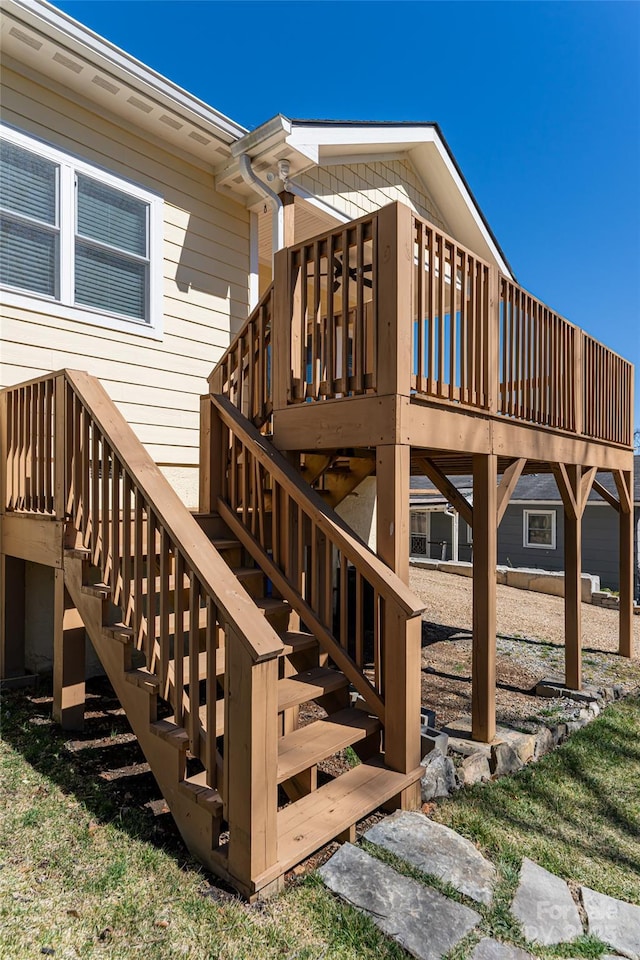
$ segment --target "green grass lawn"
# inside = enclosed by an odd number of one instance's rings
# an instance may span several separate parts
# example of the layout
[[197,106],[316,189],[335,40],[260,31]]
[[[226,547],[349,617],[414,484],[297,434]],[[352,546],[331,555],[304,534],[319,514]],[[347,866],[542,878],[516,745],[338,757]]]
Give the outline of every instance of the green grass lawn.
[[[84,755],[67,750],[70,737],[49,721],[50,702],[45,696],[32,703],[28,695],[15,693],[3,696],[0,753],[0,959],[17,960],[40,957],[42,948],[53,948],[55,957],[161,960],[189,956],[195,960],[271,960],[398,960],[407,954],[380,934],[371,922],[327,893],[314,875],[297,878],[279,898],[250,907],[237,900],[187,857],[167,816],[156,817],[122,786],[101,779]],[[611,706],[606,713],[553,755],[512,778],[459,793],[455,800],[437,805],[432,815],[477,841],[499,867],[500,884],[494,906],[483,913],[481,931],[518,941],[519,933],[506,909],[515,886],[521,856],[528,855],[559,874],[636,903],[640,901],[640,844],[636,836],[640,817],[640,701],[631,699]],[[540,956],[598,957],[603,946],[587,938],[568,952],[539,951]],[[104,723],[122,731],[122,719],[106,712]],[[463,960],[472,948],[469,940],[450,959]]]

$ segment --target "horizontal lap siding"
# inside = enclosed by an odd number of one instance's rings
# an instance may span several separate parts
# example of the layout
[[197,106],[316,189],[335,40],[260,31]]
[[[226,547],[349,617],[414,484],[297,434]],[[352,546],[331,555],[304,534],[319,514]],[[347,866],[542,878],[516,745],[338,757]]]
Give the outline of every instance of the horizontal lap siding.
[[[498,531],[498,564],[556,571],[564,570],[564,551],[563,508],[559,506],[511,504],[506,511]],[[610,506],[600,503],[587,505],[582,521],[582,572],[599,576],[603,587],[619,589],[619,538],[618,515]],[[556,551],[523,547],[523,513],[525,509],[545,511],[553,509],[556,513]]]
[[249,216],[243,207],[215,191],[212,173],[159,147],[156,142],[65,98],[63,90],[4,69],[2,75],[4,122],[160,195],[164,201],[163,254],[163,339],[158,341],[57,316],[55,305],[43,304],[34,309],[3,306],[0,322],[0,384],[4,386],[63,367],[85,369],[100,379],[153,457],[165,466],[198,464],[198,397],[207,389],[206,378],[248,312]]
[[397,201],[407,204],[418,214],[443,229],[447,229],[439,210],[409,162],[404,160],[392,160],[367,163],[318,167],[296,178],[296,182],[302,187],[340,211],[351,219],[355,219]]

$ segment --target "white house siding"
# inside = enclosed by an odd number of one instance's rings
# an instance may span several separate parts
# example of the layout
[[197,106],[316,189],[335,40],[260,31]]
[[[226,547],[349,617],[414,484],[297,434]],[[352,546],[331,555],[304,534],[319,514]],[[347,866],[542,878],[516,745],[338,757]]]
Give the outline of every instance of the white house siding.
[[215,192],[212,173],[167,149],[160,140],[93,109],[89,101],[79,102],[54,82],[21,75],[6,67],[2,73],[2,121],[164,197],[163,334],[161,341],[56,316],[56,304],[44,304],[36,310],[3,305],[0,321],[0,386],[6,386],[64,367],[86,370],[100,379],[153,458],[171,478],[189,506],[197,504],[198,422],[199,395],[207,391],[206,378],[248,311],[249,237],[249,214],[243,207]]
[[446,231],[446,226],[439,210],[408,160],[391,160],[345,165],[336,165],[315,168],[295,178],[296,182],[303,188],[352,219],[356,219],[398,200],[408,205],[417,213]]

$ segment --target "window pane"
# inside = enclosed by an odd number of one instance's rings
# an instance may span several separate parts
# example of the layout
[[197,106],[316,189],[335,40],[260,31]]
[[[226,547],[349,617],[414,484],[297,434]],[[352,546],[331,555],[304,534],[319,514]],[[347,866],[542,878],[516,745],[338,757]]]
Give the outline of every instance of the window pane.
[[147,213],[148,205],[142,201],[125,195],[92,179],[79,175],[77,179],[77,230],[78,234],[110,245],[131,253],[147,257]]
[[147,266],[138,262],[96,248],[77,240],[75,262],[75,303],[141,319],[146,319]]
[[2,218],[0,222],[0,282],[12,286],[17,287],[45,295],[56,296],[56,280],[58,273],[58,237],[56,233],[7,219]]
[[528,535],[529,543],[539,545],[552,545],[552,516],[549,514],[529,514],[528,519]]
[[0,206],[9,211],[36,219],[52,225],[56,223],[56,195],[57,165],[3,140],[0,144]]

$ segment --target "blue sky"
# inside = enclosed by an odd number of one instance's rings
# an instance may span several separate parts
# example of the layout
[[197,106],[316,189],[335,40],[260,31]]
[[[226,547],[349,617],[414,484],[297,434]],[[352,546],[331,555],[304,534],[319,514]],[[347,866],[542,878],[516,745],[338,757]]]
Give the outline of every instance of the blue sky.
[[[374,2],[211,2],[207,0],[90,0],[61,0],[57,6],[249,129],[279,112],[294,118],[437,120],[521,285],[640,367],[640,3],[634,2]],[[636,422],[640,424],[640,391],[636,390]]]

